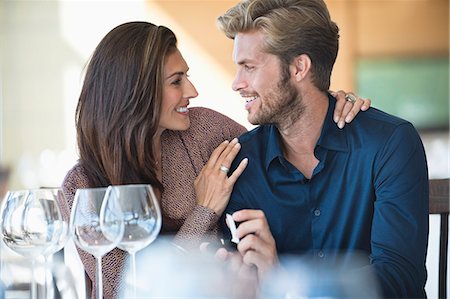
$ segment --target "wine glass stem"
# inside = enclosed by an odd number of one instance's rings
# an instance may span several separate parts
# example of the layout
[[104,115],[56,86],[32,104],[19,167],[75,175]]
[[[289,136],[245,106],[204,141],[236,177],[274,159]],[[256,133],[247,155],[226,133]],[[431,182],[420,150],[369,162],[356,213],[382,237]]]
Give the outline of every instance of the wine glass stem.
[[102,270],[101,257],[96,257],[97,264],[96,275],[96,284],[97,288],[96,293],[96,298],[99,299],[103,299],[103,289],[102,274]]
[[132,275],[133,293],[133,298],[136,298],[136,265],[135,252],[130,252],[132,268]]
[[48,269],[48,265],[49,261],[48,260],[48,256],[46,255],[44,255],[44,272],[45,270],[44,279],[44,298],[47,299],[49,298],[48,292],[49,286]]
[[31,299],[37,299],[37,287],[35,277],[35,267],[36,261],[35,263],[35,258],[32,258],[31,276]]

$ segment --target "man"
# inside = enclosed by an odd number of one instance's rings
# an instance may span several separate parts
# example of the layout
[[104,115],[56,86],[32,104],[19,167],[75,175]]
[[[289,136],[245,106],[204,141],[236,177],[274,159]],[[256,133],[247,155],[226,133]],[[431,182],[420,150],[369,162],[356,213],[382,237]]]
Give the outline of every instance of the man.
[[235,186],[226,213],[233,213],[234,221],[241,222],[236,232],[241,239],[238,248],[244,264],[256,266],[259,274],[263,274],[278,262],[278,253],[304,253],[325,261],[331,261],[343,252],[347,254],[363,252],[367,259],[367,266],[375,273],[384,297],[423,297],[426,278],[425,264],[428,230],[428,178],[425,154],[419,135],[410,123],[372,108],[356,117],[354,121],[341,130],[333,125],[332,113],[335,103],[328,91],[332,68],[338,52],[338,27],[330,18],[323,0],[252,0],[239,3],[218,19],[220,27],[229,38],[234,39],[233,59],[238,68],[233,87],[246,101],[249,122],[260,126],[239,138],[242,148],[232,167],[232,171],[244,157],[249,157],[249,164]]

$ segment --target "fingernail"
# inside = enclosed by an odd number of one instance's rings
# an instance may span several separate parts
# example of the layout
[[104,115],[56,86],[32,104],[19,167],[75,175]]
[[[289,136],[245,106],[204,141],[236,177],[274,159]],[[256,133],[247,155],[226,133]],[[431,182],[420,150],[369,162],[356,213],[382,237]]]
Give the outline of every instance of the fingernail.
[[341,130],[344,126],[344,121],[339,121],[338,124],[338,126]]
[[237,143],[238,142],[238,138],[233,138],[235,139],[232,139],[231,143]]
[[345,118],[345,122],[348,123],[352,122],[351,121],[351,117],[349,116],[348,116]]
[[339,116],[334,116],[334,121],[336,124],[339,120]]
[[248,163],[248,158],[244,158],[243,161],[244,163]]
[[366,110],[369,108],[365,105],[364,105],[360,108],[365,111]]

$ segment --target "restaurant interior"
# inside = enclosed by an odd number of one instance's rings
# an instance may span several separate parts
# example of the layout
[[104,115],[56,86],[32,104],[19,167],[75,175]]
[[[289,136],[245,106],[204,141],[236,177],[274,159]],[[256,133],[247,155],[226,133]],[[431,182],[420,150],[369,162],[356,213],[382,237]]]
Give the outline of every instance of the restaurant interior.
[[[235,68],[232,59],[232,41],[226,38],[216,26],[216,18],[239,1],[223,0],[135,0],[131,1],[23,0],[2,0],[0,4],[0,191],[15,190],[60,186],[65,174],[77,161],[75,121],[75,109],[82,83],[84,67],[98,42],[112,28],[127,21],[142,20],[168,26],[176,33],[180,50],[190,67],[190,77],[200,95],[191,101],[191,106],[203,106],[219,111],[251,130],[254,126],[248,123],[243,99],[231,89]],[[340,44],[338,57],[331,78],[331,90],[352,91],[362,97],[370,98],[374,107],[411,121],[420,134],[426,151],[430,179],[450,178],[449,93],[449,0],[325,0],[332,18],[340,28]],[[430,215],[429,243],[427,260],[428,278],[426,289],[429,298],[438,298],[438,286],[439,215]],[[72,276],[78,298],[84,298],[84,274],[72,241],[66,244],[63,262],[69,269],[60,275]],[[8,249],[1,248],[2,260]]]

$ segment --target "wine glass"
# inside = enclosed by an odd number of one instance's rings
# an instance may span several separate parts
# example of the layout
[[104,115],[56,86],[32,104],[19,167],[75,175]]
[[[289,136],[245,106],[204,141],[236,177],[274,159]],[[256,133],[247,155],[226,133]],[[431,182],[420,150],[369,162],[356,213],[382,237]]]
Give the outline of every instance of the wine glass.
[[99,299],[103,298],[102,266],[101,261],[102,256],[116,247],[122,237],[124,229],[121,212],[114,199],[105,197],[106,188],[92,188],[88,189],[79,189],[76,191],[70,219],[70,230],[76,245],[81,249],[91,254],[95,257],[97,262],[96,281],[96,297]]
[[32,262],[31,267],[31,298],[37,298],[37,291],[34,271],[35,269],[35,259],[43,252],[44,248],[37,246],[31,246],[28,240],[25,236],[23,228],[24,213],[25,207],[25,202],[29,192],[28,190],[19,190],[17,191],[8,191],[3,202],[1,214],[2,238],[5,245],[15,252],[23,256],[31,258]]
[[135,298],[136,292],[136,263],[135,256],[136,252],[144,248],[154,241],[160,232],[161,226],[161,214],[157,199],[151,186],[146,184],[135,184],[131,185],[123,185],[109,186],[104,198],[114,198],[122,211],[124,226],[124,233],[120,242],[117,246],[130,254],[132,270],[132,275],[133,295]]
[[23,228],[28,241],[31,245],[40,246],[41,243],[45,248],[42,253],[44,260],[45,271],[44,282],[44,297],[47,298],[51,293],[51,279],[48,278],[48,260],[53,254],[63,248],[68,239],[68,224],[63,218],[59,207],[59,203],[64,197],[62,190],[59,188],[43,188],[41,189],[29,190],[25,203]]
[[12,250],[26,257],[31,258],[32,262],[31,297],[36,299],[37,291],[34,272],[37,257],[44,254],[51,247],[55,244],[55,240],[60,237],[60,228],[63,222],[59,210],[56,205],[55,198],[50,190],[26,190],[24,191],[12,191],[7,194],[5,202],[2,212],[2,236],[5,243]]

